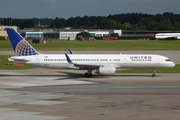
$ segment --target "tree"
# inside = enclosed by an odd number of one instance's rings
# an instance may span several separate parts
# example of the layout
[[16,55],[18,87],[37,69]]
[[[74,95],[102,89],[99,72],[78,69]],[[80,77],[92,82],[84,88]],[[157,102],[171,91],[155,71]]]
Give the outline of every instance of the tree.
[[90,33],[88,32],[84,32],[86,31],[79,33],[75,36],[77,37],[78,36],[87,37],[91,37]]
[[175,31],[180,30],[180,21],[176,21],[173,25]]
[[117,33],[113,33],[109,36],[118,37],[119,37],[119,34]]
[[4,20],[3,18],[2,25],[6,25],[9,26],[13,25],[13,19],[11,18],[5,18]]
[[124,30],[132,30],[133,28],[131,24],[127,22],[125,22],[125,23],[120,25],[120,28]]
[[127,13],[111,15],[104,17],[106,16],[87,16],[87,15],[83,17],[78,16],[76,17],[71,17],[68,19],[61,18],[57,17],[54,19],[46,19],[48,18],[42,19],[35,18],[29,19],[18,19],[4,18],[0,18],[1,25],[16,25],[21,28],[30,28],[32,27],[40,21],[43,25],[50,25],[50,28],[62,28],[69,27],[77,29],[113,29],[132,30],[159,30],[163,31],[170,30],[180,30],[180,26],[179,24],[180,18],[180,14],[175,14],[167,12],[166,13],[153,15],[149,14],[137,13]]
[[53,24],[51,24],[51,27],[54,28],[63,28],[65,24],[66,20],[64,18],[60,18],[56,17]]
[[20,19],[14,19],[13,21],[13,25],[15,25],[21,28],[22,26],[22,20]]
[[116,22],[114,20],[106,18],[104,18],[103,20],[102,18],[101,25],[101,29],[115,29],[116,27]]
[[91,37],[90,33],[89,33],[85,31],[84,32],[78,33],[76,36],[77,40],[84,40],[89,37]]
[[31,28],[35,27],[35,24],[33,20],[29,19],[30,20],[26,20],[22,22],[22,28]]

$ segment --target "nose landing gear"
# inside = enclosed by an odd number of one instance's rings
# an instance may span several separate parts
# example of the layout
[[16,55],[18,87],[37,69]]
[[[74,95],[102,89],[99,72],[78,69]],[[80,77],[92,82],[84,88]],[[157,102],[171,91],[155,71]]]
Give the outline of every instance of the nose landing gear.
[[155,78],[156,74],[157,69],[154,69],[154,71],[152,75],[153,78],[154,76]]

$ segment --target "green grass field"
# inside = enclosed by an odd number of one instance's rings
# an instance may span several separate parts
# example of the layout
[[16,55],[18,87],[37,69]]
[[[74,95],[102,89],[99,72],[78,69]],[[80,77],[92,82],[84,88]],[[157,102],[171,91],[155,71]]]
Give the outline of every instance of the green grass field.
[[[160,41],[162,40],[157,41],[149,40],[126,40],[108,41],[99,40],[95,41],[76,41],[58,40],[54,40],[52,44],[32,44],[30,40],[29,43],[37,50],[66,50],[70,48],[73,50],[180,50],[180,40],[168,40]],[[7,40],[1,40],[0,43],[0,50],[12,50],[12,48],[10,42]]]
[[[164,41],[158,40],[160,41],[142,40],[128,40],[108,41],[104,41],[100,40],[94,41],[72,41],[58,40],[54,40],[52,44],[32,44],[31,41],[27,41],[37,50],[50,50],[48,51],[55,50],[66,50],[70,48],[73,50],[180,50],[180,41],[178,40],[168,40]],[[36,67],[26,66],[14,66],[10,65],[13,63],[7,61],[7,58],[11,56],[9,56],[1,55],[0,58],[1,62],[0,63],[0,70],[4,70],[21,69],[31,69]],[[123,73],[151,73],[154,71],[151,69],[129,69],[127,70],[119,70],[116,72]],[[177,65],[173,68],[164,69],[160,69],[159,68],[158,73],[179,73],[180,69],[180,65]],[[0,43],[0,50],[12,50],[12,48],[10,42],[7,40],[1,40]]]
[[23,65],[24,66],[13,66],[13,63],[8,61],[7,58],[11,57],[8,55],[0,55],[0,70],[16,70],[27,69],[31,69],[35,68],[35,67]]

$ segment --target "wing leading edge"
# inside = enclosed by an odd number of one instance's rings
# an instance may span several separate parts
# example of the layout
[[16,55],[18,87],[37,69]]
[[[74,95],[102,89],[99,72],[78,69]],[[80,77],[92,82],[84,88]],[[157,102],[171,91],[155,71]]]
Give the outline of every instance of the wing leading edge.
[[70,64],[73,64],[74,66],[79,68],[80,69],[95,69],[100,67],[103,65],[97,64],[84,64],[76,63],[72,62],[72,61],[68,55],[66,54],[65,54],[67,62]]

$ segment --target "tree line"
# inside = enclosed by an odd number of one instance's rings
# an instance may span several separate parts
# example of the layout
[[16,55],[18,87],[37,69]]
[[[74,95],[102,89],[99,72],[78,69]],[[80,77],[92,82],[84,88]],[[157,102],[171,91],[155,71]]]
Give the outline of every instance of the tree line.
[[25,28],[34,28],[40,22],[41,25],[48,25],[48,28],[61,29],[68,27],[70,27],[73,29],[112,29],[133,30],[142,30],[163,31],[180,31],[180,14],[176,14],[168,12],[166,12],[162,14],[151,15],[153,14],[135,13],[117,14],[106,16],[85,16],[81,17],[79,16],[75,17],[71,17],[67,19],[57,17],[54,19],[45,18],[43,19],[34,18],[30,19],[20,19],[4,18],[6,19],[0,18],[1,25],[15,25],[22,29]]

